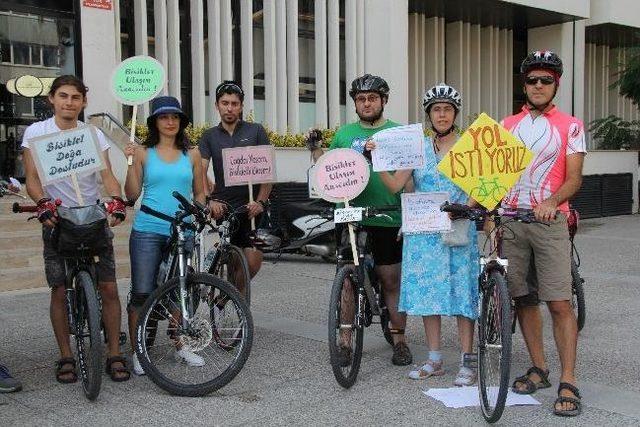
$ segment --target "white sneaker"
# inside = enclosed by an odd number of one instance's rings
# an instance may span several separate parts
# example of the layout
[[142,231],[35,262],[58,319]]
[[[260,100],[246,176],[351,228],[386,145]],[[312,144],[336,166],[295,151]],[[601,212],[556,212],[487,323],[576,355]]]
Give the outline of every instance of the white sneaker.
[[138,376],[142,376],[146,374],[140,363],[137,357],[137,353],[133,353],[132,358],[133,370],[134,374]]
[[476,381],[477,375],[476,371],[465,367],[461,367],[454,381],[454,385],[460,387],[473,385]]
[[190,366],[196,367],[200,367],[205,365],[205,360],[200,356],[184,348],[176,351],[175,356],[176,361],[183,362]]

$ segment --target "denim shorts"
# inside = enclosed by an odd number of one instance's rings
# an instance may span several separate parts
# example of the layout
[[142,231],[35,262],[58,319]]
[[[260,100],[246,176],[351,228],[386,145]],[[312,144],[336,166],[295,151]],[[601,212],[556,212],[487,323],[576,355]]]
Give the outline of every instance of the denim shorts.
[[[157,281],[158,269],[169,249],[169,237],[162,234],[132,230],[129,241],[129,248],[131,267],[131,293],[140,294],[151,294],[157,287]],[[185,249],[188,255],[193,251],[193,236],[186,236]]]

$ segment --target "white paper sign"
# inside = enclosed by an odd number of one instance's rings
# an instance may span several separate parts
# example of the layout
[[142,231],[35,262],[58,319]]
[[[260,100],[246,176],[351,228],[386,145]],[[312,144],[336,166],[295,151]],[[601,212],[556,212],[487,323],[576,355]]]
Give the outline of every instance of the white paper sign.
[[363,208],[357,207],[351,207],[347,208],[338,208],[334,210],[334,223],[340,223],[357,222],[362,220],[363,216]]
[[101,151],[98,142],[98,138],[95,128],[91,124],[72,129],[46,135],[29,140],[30,149],[42,184],[47,185],[75,174],[80,175],[87,175],[105,167]]
[[447,213],[440,211],[440,207],[444,202],[448,200],[448,193],[444,192],[430,192],[426,193],[402,193],[401,197],[402,211],[402,229],[403,233],[434,233],[451,230],[451,221]]
[[409,169],[418,169],[424,166],[425,161],[424,154],[424,136],[422,124],[413,124],[402,126],[385,129],[374,134],[372,138],[376,145],[376,149],[372,151],[373,171],[385,171]]

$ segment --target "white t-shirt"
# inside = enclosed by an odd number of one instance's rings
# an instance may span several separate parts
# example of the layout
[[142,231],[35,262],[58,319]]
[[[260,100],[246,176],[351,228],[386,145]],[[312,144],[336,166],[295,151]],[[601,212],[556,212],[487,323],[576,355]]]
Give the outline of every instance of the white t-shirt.
[[[74,207],[79,205],[71,178],[67,177],[54,183],[43,186],[46,196],[52,199],[60,199],[63,206]],[[45,135],[62,131],[56,124],[53,117],[46,120],[34,123],[27,128],[24,133],[21,146],[28,149],[30,140]],[[91,204],[100,198],[98,171],[87,175],[78,176],[78,184],[85,204]],[[106,152],[110,147],[104,134],[98,129],[97,132],[99,145],[105,156],[109,154]],[[84,122],[78,121],[76,126],[83,126]]]

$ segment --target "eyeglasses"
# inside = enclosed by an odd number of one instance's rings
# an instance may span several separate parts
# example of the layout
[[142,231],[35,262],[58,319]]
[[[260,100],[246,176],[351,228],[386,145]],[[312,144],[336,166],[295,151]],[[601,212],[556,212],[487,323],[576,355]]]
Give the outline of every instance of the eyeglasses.
[[555,82],[555,78],[552,76],[529,76],[531,77],[526,77],[525,82],[527,85],[531,85],[531,86],[535,85],[539,82],[543,84],[544,85],[549,85]]
[[357,95],[354,99],[356,103],[360,103],[362,104],[366,102],[367,101],[371,103],[373,103],[377,101],[381,98],[380,95],[376,94],[372,94],[368,95]]

